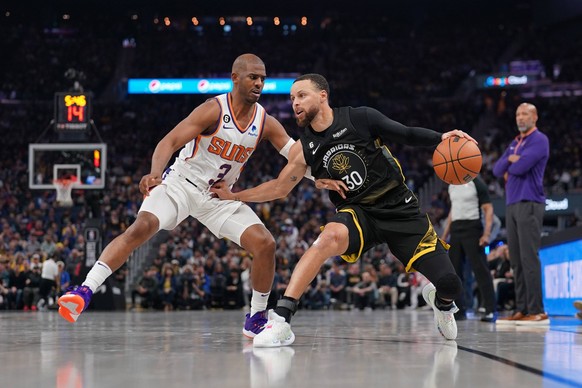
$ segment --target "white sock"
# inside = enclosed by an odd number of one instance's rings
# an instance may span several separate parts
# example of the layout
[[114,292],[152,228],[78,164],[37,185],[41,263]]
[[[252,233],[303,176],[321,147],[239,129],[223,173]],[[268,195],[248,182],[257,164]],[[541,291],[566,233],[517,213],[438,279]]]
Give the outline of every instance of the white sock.
[[269,296],[271,292],[264,293],[257,291],[253,289],[251,303],[251,307],[250,316],[253,316],[255,313],[260,312],[266,310]]
[[97,261],[87,275],[85,281],[81,284],[90,288],[92,292],[95,292],[98,287],[112,274],[112,271],[108,265],[101,261]]

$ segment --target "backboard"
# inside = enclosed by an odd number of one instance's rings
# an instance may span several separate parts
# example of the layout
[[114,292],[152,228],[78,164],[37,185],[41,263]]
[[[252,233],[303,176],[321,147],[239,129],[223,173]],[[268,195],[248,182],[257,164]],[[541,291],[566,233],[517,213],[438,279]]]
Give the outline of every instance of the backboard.
[[103,143],[38,143],[29,145],[29,189],[54,189],[54,180],[74,176],[78,180],[74,189],[103,189],[105,185],[105,175],[107,167],[107,145]]

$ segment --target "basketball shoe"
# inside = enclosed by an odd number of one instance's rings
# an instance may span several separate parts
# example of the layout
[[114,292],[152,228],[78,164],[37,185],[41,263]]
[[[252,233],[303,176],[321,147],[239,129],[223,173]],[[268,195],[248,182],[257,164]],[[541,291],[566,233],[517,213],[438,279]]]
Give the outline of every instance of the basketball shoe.
[[268,321],[264,327],[263,331],[254,337],[253,344],[256,347],[278,347],[291,345],[295,341],[295,336],[291,329],[290,324],[286,322],[284,318],[275,313],[274,310],[269,310],[268,315]]
[[457,336],[457,327],[454,315],[459,310],[453,302],[451,309],[447,311],[439,310],[436,306],[435,302],[436,298],[436,288],[431,282],[423,288],[422,293],[423,297],[426,302],[434,311],[434,320],[437,330],[448,340],[455,340]]
[[250,317],[250,313],[247,313],[245,323],[243,329],[243,335],[249,338],[253,338],[262,331],[267,321],[266,315],[266,311],[260,311],[251,316]]
[[79,316],[89,305],[93,293],[89,287],[85,286],[77,286],[79,285],[69,287],[64,295],[59,298],[57,302],[59,306],[58,313],[66,320],[72,323],[76,322]]

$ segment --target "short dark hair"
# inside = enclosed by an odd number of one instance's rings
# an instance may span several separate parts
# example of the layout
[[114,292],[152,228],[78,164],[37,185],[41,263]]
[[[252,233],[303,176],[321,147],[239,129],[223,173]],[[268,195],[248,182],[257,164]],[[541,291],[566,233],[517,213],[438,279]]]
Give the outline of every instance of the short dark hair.
[[308,73],[310,74],[306,74],[302,75],[295,79],[294,83],[304,80],[308,80],[315,84],[318,89],[326,91],[328,98],[330,94],[330,90],[328,82],[325,77],[319,74],[313,73]]

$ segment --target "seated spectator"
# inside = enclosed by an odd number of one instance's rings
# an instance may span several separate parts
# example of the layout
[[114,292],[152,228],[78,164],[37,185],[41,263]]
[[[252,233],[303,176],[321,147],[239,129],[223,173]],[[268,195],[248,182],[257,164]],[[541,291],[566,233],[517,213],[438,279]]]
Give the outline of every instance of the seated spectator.
[[346,292],[347,280],[346,274],[345,272],[336,260],[333,260],[331,269],[327,272],[327,281],[330,293],[330,302],[333,308],[347,308],[347,296]]
[[515,303],[515,292],[513,278],[513,273],[511,267],[509,256],[508,244],[504,244],[492,249],[487,258],[493,277],[494,289],[496,290],[497,304],[498,311],[507,310],[513,310]]
[[224,303],[224,309],[239,309],[243,307],[244,303],[242,283],[240,276],[240,272],[238,268],[231,268],[228,277],[227,275]]
[[392,309],[396,309],[398,299],[397,276],[394,275],[390,266],[383,262],[380,266],[380,276],[377,284],[379,293],[378,305],[383,307],[388,306]]
[[139,279],[137,284],[131,294],[131,307],[132,309],[136,307],[136,299],[138,295],[141,299],[141,308],[153,308],[157,305],[158,299],[158,294],[157,267],[152,266],[144,270],[143,276]]
[[210,307],[218,308],[222,308],[224,305],[224,300],[226,292],[227,277],[225,273],[223,265],[219,260],[214,263],[213,273],[210,277]]
[[349,310],[354,306],[355,302],[355,294],[353,293],[353,289],[362,279],[360,273],[360,269],[357,263],[356,264],[348,265],[348,271],[346,283],[346,292],[348,307]]
[[10,308],[19,310],[23,308],[23,302],[24,290],[26,283],[29,262],[25,261],[22,264],[14,266],[14,269],[11,273],[10,282],[10,297],[9,297],[11,304]]
[[290,278],[290,272],[288,268],[281,266],[279,266],[276,271],[274,280],[273,285],[274,292],[271,293],[275,295],[275,302],[283,296],[286,289],[288,285]]
[[321,270],[317,275],[310,284],[308,288],[305,292],[302,299],[303,303],[303,307],[308,309],[317,310],[329,307],[329,296],[324,275],[321,273],[326,269],[323,266]]
[[403,309],[408,306],[411,306],[411,291],[410,274],[406,272],[404,266],[400,262],[396,262],[397,281],[398,295],[397,309]]
[[159,295],[165,312],[166,311],[171,311],[174,309],[175,299],[178,287],[178,282],[174,274],[173,266],[167,262],[163,267],[162,272],[162,279],[159,285]]
[[199,277],[194,272],[193,268],[189,263],[183,267],[180,279],[179,291],[177,297],[177,308],[187,310],[201,310],[205,305],[205,294],[198,285],[199,281]]
[[41,268],[40,264],[33,266],[30,271],[27,272],[27,277],[25,281],[25,286],[23,290],[23,311],[37,311],[37,304],[40,297],[39,292],[40,283],[41,279]]
[[363,310],[367,307],[370,308],[375,309],[376,305],[376,298],[377,288],[376,284],[372,279],[372,277],[369,272],[366,271],[362,273],[362,280],[351,289],[354,295],[354,303],[356,308]]
[[65,263],[62,261],[58,261],[57,264],[60,276],[60,284],[59,291],[57,296],[59,297],[64,294],[64,293],[69,286],[70,286],[71,280],[70,274],[67,271],[65,267]]

